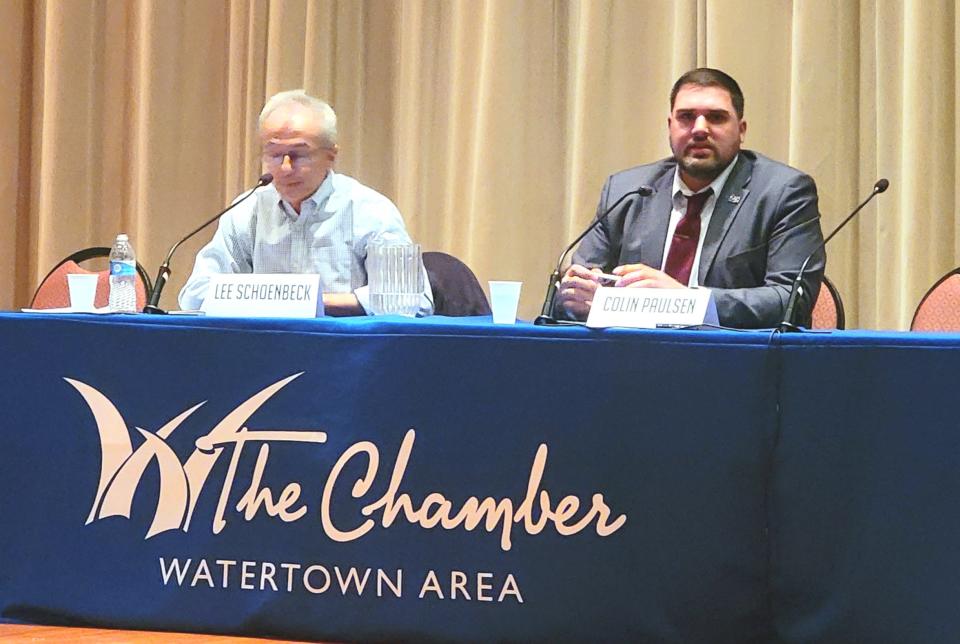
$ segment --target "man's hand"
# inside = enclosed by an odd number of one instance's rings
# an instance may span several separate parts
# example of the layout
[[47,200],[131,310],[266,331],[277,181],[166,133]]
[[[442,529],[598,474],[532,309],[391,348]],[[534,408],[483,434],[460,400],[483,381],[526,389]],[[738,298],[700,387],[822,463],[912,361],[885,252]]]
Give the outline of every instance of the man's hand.
[[570,266],[562,278],[558,291],[558,301],[563,310],[572,318],[582,320],[588,315],[594,295],[599,285],[599,276],[602,272],[600,268],[588,269],[580,265],[575,264]]
[[366,313],[353,293],[322,293],[325,315],[332,316],[359,316],[366,315]]
[[682,284],[664,272],[643,264],[642,263],[617,266],[612,273],[621,277],[614,285],[619,287],[650,288],[686,288],[686,285]]

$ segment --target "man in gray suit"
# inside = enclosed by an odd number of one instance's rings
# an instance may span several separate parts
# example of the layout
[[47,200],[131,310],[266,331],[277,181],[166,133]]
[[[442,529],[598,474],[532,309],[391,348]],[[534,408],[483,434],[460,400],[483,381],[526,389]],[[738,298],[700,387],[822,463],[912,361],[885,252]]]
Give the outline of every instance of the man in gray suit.
[[[597,212],[598,217],[625,194],[645,185],[653,190],[650,196],[627,199],[586,237],[573,256],[573,263],[562,279],[558,296],[558,312],[574,319],[585,319],[598,285],[658,288],[708,287],[714,293],[721,325],[744,328],[775,327],[783,318],[792,283],[803,261],[822,241],[816,186],[812,178],[790,167],[741,147],[747,126],[743,116],[744,98],[736,80],[721,71],[702,67],[682,75],[673,86],[668,124],[669,139],[673,157],[611,175],[604,186]],[[810,262],[804,276],[802,294],[796,306],[795,321],[808,326],[824,270],[826,256],[821,249]],[[618,278],[614,283],[601,275],[612,272]]]

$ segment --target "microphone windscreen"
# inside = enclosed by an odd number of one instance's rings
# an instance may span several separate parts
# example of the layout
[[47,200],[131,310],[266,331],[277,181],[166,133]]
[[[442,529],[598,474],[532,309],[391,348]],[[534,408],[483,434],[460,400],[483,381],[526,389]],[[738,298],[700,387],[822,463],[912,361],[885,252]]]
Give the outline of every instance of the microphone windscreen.
[[273,175],[270,173],[265,173],[261,175],[258,181],[258,186],[262,187],[269,184],[273,181]]
[[889,182],[886,178],[882,178],[875,183],[874,189],[876,193],[881,193],[885,191],[889,186]]

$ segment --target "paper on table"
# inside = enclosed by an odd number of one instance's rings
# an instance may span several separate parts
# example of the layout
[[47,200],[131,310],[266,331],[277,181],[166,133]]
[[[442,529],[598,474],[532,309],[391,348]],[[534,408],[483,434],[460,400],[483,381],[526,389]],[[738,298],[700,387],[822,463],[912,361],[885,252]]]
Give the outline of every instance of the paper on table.
[[28,313],[60,313],[93,314],[109,314],[113,312],[107,307],[101,307],[92,311],[86,310],[76,310],[72,307],[61,307],[57,308],[38,309],[26,308],[22,308],[21,311]]
[[[27,313],[40,313],[61,314],[65,313],[78,314],[88,314],[101,315],[114,313],[107,307],[98,308],[93,311],[78,311],[71,307],[60,307],[58,308],[37,309],[27,308],[22,308],[21,311]],[[172,310],[167,312],[171,315],[202,316],[206,314],[202,311],[196,310]]]

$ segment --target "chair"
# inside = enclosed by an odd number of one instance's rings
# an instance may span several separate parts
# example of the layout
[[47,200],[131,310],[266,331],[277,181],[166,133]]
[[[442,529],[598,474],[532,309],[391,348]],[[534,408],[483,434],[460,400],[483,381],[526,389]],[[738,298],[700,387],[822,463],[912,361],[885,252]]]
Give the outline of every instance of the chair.
[[[80,263],[98,259],[109,259],[110,247],[92,247],[74,253],[60,261],[42,280],[31,301],[31,308],[42,309],[68,307],[70,303],[69,292],[66,275],[72,273],[98,274],[98,282],[95,300],[95,307],[107,307],[109,296],[109,267],[99,270],[89,270],[80,266]],[[148,295],[152,288],[151,280],[142,266],[137,262],[136,298],[138,311],[146,305]]]
[[960,267],[952,270],[939,279],[926,293],[917,307],[910,326],[910,331],[960,331]]
[[836,329],[841,330],[845,328],[845,315],[841,297],[835,285],[824,275],[821,285],[819,294],[813,310],[811,329]]
[[422,259],[428,275],[434,298],[434,314],[454,317],[490,315],[491,309],[485,294],[477,278],[471,269],[459,259],[443,252],[424,252]]

